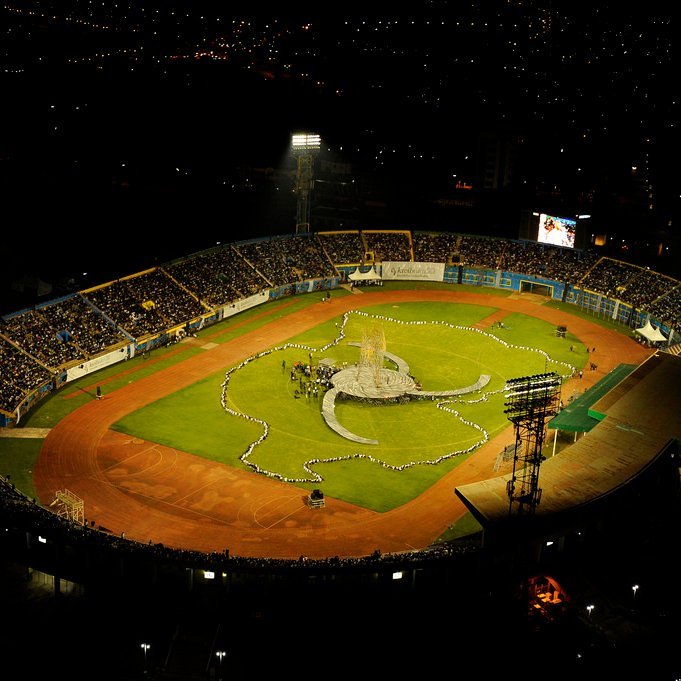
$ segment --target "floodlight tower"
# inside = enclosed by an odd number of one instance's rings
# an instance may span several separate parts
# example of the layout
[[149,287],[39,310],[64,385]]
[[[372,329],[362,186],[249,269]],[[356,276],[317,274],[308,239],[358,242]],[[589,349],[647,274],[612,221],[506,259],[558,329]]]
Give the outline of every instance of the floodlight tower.
[[319,134],[311,133],[293,133],[291,139],[292,153],[297,159],[297,176],[296,180],[297,210],[296,234],[302,234],[310,231],[310,196],[312,188],[314,161],[320,150],[321,139]]
[[546,433],[546,420],[559,412],[561,379],[557,373],[546,373],[509,380],[506,385],[505,413],[514,425],[515,433],[515,450],[512,477],[507,483],[507,494],[509,498],[509,515],[513,514],[514,508],[518,515],[533,514],[540,502],[542,490],[539,486],[539,468],[543,460],[542,451]]

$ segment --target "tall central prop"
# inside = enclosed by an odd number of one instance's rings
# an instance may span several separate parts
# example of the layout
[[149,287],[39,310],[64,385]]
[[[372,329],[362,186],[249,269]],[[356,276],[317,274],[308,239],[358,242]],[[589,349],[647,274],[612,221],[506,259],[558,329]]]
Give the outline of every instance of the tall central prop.
[[371,376],[376,387],[380,386],[382,382],[381,374],[386,348],[386,341],[383,327],[379,322],[375,322],[363,330],[363,339],[360,350],[360,359],[358,367],[358,377],[362,374],[364,370],[368,369]]

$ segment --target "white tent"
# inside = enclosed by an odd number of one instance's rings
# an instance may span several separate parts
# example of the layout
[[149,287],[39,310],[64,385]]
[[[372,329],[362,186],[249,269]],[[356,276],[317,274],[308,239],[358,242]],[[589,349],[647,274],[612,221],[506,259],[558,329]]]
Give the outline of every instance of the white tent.
[[659,329],[652,326],[649,318],[643,327],[637,328],[635,331],[645,337],[648,341],[657,342],[666,341],[666,338]]
[[375,271],[374,267],[371,267],[369,271],[361,274],[359,267],[356,267],[355,271],[354,271],[348,275],[348,279],[355,282],[358,281],[381,281],[382,279],[380,275]]

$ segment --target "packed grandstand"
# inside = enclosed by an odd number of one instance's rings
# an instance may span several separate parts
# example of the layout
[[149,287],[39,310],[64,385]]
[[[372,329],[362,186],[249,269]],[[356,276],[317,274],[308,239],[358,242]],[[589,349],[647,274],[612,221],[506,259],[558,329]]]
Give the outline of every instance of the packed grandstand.
[[[216,646],[230,647],[230,678],[238,678],[239,664],[250,679],[255,659],[272,660],[276,668],[320,620],[325,631],[314,643],[339,640],[345,648],[359,648],[370,660],[375,654],[375,637],[382,632],[409,640],[413,650],[431,651],[451,644],[452,625],[461,650],[485,652],[492,639],[500,667],[528,643],[528,621],[539,638],[532,639],[537,672],[545,676],[548,665],[578,670],[581,678],[603,678],[603,670],[628,669],[625,648],[668,667],[664,634],[678,619],[665,616],[649,638],[637,618],[627,617],[619,599],[609,605],[602,593],[597,605],[598,621],[580,615],[602,573],[615,590],[619,582],[644,584],[638,604],[671,603],[663,579],[664,598],[657,596],[652,577],[645,578],[648,562],[656,579],[661,546],[675,548],[663,519],[668,512],[657,476],[653,481],[653,524],[640,510],[640,485],[613,506],[612,514],[596,513],[594,527],[583,524],[560,540],[567,553],[559,587],[552,576],[559,567],[550,538],[529,565],[502,544],[491,554],[477,532],[407,552],[344,557],[283,559],[231,555],[229,550],[207,553],[132,540],[90,522],[72,523],[22,493],[9,476],[0,476],[0,516],[5,524],[0,553],[21,565],[22,585],[43,579],[59,597],[49,616],[35,615],[20,591],[3,639],[12,655],[36,639],[36,623],[44,622],[54,646],[41,656],[51,672],[57,650],[66,652],[71,679],[80,668],[89,679],[93,668],[87,650],[116,649],[124,675],[108,658],[106,666],[96,661],[101,678],[131,678],[140,661],[124,651],[140,652],[140,641],[152,640],[152,650],[174,651],[185,643],[181,633],[190,629],[194,648],[214,659]],[[523,241],[452,234],[399,231],[346,231],[268,238],[220,246],[0,318],[0,425],[12,427],[42,398],[74,379],[163,344],[271,299],[389,278],[389,269],[429,276],[431,281],[534,292],[570,303],[633,329],[650,328],[663,333],[669,351],[680,338],[681,282],[638,266],[583,251]],[[64,595],[81,594],[81,584],[92,605],[86,619]],[[273,637],[247,626],[258,620],[273,620]],[[170,651],[151,667],[174,670]],[[184,678],[214,678],[215,666],[205,666],[203,674]],[[226,613],[237,620],[242,606],[248,614],[231,629]],[[443,606],[457,615],[441,628]],[[262,655],[277,640],[285,653]],[[633,537],[645,535],[645,549],[638,552]],[[551,583],[551,606],[541,601]],[[405,642],[395,658],[403,667]],[[596,677],[586,674],[584,659],[588,659]],[[524,614],[525,598],[532,602],[529,618]],[[360,620],[372,629],[358,635]],[[148,674],[144,656],[144,678],[171,678]],[[613,565],[626,576],[617,580]],[[438,632],[448,638],[433,644]],[[405,638],[406,621],[414,624]],[[630,428],[619,437],[639,432]],[[23,636],[28,625],[34,636]]]
[[379,274],[384,263],[436,263],[442,266],[441,281],[522,290],[517,277],[531,277],[530,288],[637,329],[650,321],[672,344],[681,327],[681,281],[636,265],[604,257],[590,250],[582,251],[525,241],[438,232],[355,230],[272,237],[226,244],[2,317],[0,321],[0,426],[13,426],[41,398],[76,378],[220,320],[256,304],[285,295],[333,288],[350,280],[349,275],[367,268]]

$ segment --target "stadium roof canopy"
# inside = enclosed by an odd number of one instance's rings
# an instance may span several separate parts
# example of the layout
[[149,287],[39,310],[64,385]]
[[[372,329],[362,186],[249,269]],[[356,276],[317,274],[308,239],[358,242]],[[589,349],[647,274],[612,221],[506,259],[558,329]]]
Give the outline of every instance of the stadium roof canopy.
[[604,418],[604,414],[591,410],[592,405],[600,399],[616,385],[625,378],[635,369],[637,365],[620,364],[578,398],[572,401],[547,423],[547,427],[552,430],[587,433]]
[[[606,496],[630,483],[662,456],[671,441],[681,439],[681,421],[677,415],[681,401],[681,356],[658,351],[639,366],[594,404],[592,410],[605,416],[587,435],[541,465],[540,482],[542,490],[541,504],[535,509],[535,518],[547,519],[569,511],[574,511]],[[511,473],[454,488],[455,493],[484,527],[503,524],[509,517],[509,498],[507,494],[507,484]]]

